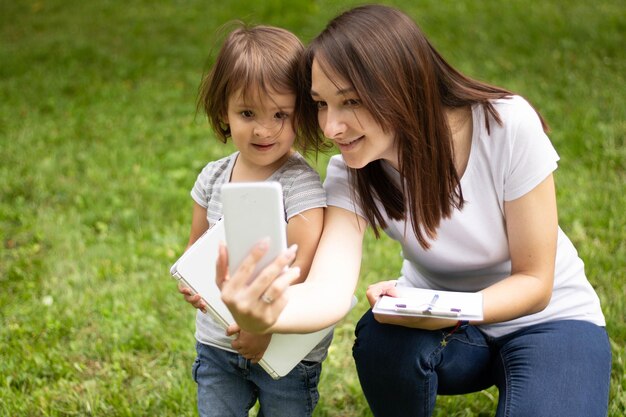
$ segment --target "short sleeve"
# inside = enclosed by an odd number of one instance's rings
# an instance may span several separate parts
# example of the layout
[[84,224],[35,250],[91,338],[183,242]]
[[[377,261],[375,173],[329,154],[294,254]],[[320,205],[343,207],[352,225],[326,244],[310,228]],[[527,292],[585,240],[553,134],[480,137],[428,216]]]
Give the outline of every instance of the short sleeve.
[[550,140],[543,130],[539,117],[530,104],[520,97],[516,97],[514,106],[506,110],[508,114],[503,118],[509,134],[508,155],[508,165],[505,169],[504,194],[504,201],[510,201],[519,198],[532,190],[557,168],[559,157]]
[[326,191],[328,206],[335,206],[355,213],[364,218],[365,216],[362,209],[352,197],[355,195],[350,184],[348,169],[343,159],[339,154],[331,158],[328,165],[326,177],[324,183],[324,187]]
[[293,179],[290,183],[288,187],[284,187],[284,196],[285,208],[287,220],[298,214],[310,209],[326,207],[326,194],[323,187],[318,173],[307,165],[307,168],[300,171],[295,177],[290,177]]
[[208,206],[209,198],[209,190],[211,168],[211,164],[209,164],[203,168],[203,169],[198,175],[193,187],[191,191],[191,196],[196,203],[205,208],[209,207]]
[[[199,174],[193,187],[190,193],[194,201],[201,206],[208,209],[214,194],[214,188],[228,181],[236,158],[236,153],[216,161],[211,162],[206,165]],[[221,202],[219,205],[221,211]]]

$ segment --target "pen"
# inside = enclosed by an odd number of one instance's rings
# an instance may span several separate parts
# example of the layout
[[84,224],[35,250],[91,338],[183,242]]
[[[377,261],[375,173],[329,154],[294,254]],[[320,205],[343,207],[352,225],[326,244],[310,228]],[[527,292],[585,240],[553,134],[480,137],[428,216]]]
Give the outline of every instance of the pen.
[[460,309],[440,310],[434,310],[430,307],[426,309],[419,309],[407,307],[405,304],[396,304],[395,312],[414,314],[429,315],[447,317],[460,317]]
[[431,312],[435,305],[439,297],[439,294],[435,294],[430,302],[427,307],[426,311]]

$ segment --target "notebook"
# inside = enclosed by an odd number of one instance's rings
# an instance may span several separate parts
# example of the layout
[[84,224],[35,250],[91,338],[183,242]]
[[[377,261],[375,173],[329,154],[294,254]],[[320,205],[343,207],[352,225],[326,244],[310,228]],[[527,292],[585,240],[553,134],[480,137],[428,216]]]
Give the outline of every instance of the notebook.
[[459,320],[483,320],[483,304],[482,293],[476,292],[457,292],[405,287],[396,287],[399,297],[384,296],[379,298],[372,311],[376,314],[445,318],[451,318]]
[[[218,255],[219,241],[225,241],[224,222],[220,220],[200,237],[173,265],[170,270],[172,276],[183,283],[201,296],[208,306],[207,313],[211,315],[224,329],[235,322],[233,316],[221,299],[220,291],[215,281],[215,266]],[[332,331],[334,326],[330,326],[316,332],[305,334],[273,334],[269,345],[259,364],[272,378],[277,379],[287,374],[326,336]]]

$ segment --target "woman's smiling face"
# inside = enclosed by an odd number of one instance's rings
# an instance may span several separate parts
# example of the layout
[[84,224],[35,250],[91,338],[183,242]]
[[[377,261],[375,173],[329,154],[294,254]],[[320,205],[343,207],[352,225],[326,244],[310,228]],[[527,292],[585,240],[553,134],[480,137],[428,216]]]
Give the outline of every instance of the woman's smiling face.
[[350,83],[342,78],[331,74],[332,79],[326,74],[320,65],[316,57],[312,62],[311,75],[312,79],[311,96],[317,105],[319,125],[326,137],[334,142],[340,151],[347,165],[352,168],[362,168],[373,161],[383,159],[389,162],[394,168],[398,169],[398,160],[397,149],[393,132],[386,132],[373,118],[370,112],[363,105],[356,91]]

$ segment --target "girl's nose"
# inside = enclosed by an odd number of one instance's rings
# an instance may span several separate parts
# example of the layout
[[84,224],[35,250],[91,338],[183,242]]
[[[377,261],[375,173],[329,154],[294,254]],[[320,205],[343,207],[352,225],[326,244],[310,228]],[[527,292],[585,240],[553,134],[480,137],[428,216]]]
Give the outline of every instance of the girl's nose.
[[265,125],[261,123],[257,123],[253,130],[253,132],[256,137],[263,138],[271,137],[273,134],[274,129]]

